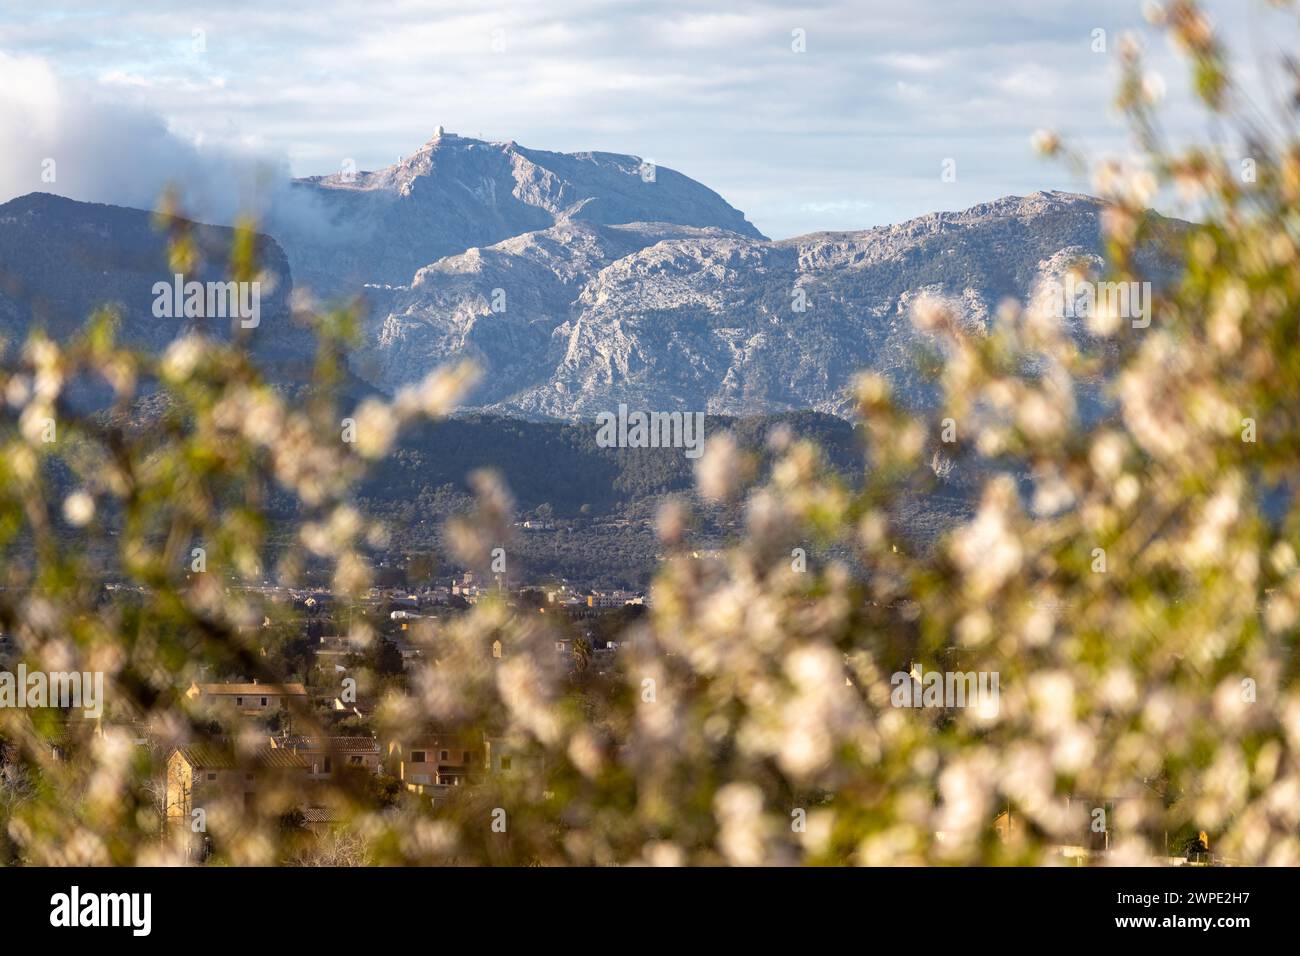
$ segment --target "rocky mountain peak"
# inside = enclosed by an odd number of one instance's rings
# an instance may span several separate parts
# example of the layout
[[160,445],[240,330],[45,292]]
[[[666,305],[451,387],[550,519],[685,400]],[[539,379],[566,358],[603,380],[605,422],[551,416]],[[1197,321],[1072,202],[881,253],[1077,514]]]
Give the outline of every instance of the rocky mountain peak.
[[441,258],[569,221],[583,221],[604,225],[649,222],[722,229],[754,239],[763,238],[757,229],[715,192],[673,169],[649,166],[636,156],[597,152],[560,153],[526,148],[514,142],[489,142],[440,130],[415,152],[380,170],[349,170],[295,181],[294,202],[272,214],[269,230],[284,243],[296,276],[317,291],[329,294],[353,294],[367,284],[404,284],[422,267]]

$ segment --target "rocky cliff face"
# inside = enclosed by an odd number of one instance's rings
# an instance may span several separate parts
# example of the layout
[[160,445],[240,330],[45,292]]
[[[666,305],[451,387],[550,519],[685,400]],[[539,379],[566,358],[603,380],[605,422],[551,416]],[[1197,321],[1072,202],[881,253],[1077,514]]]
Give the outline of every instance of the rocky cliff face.
[[408,286],[367,288],[368,323],[365,348],[355,357],[356,372],[386,391],[420,378],[431,366],[456,356],[473,358],[485,372],[474,402],[481,405],[510,402],[524,390],[546,386],[560,358],[557,329],[567,321],[585,290],[604,269],[660,242],[673,239],[708,240],[733,235],[720,230],[659,223],[606,226],[569,220],[542,231],[517,236],[495,245],[447,257],[419,270]]
[[623,403],[646,409],[741,414],[808,408],[840,415],[849,407],[845,391],[855,373],[867,367],[893,374],[906,395],[920,404],[928,393],[911,369],[918,338],[907,316],[911,302],[922,293],[938,294],[960,301],[970,322],[982,326],[1004,297],[1027,298],[1043,272],[1059,272],[1074,259],[1095,256],[1099,249],[1101,203],[1086,196],[1044,192],[856,233],[819,234],[773,242],[715,228],[706,230],[640,223],[611,227],[572,222],[441,260],[419,271],[409,286],[371,291],[370,334],[357,372],[385,390],[419,377],[437,355],[473,357],[486,371],[474,403],[517,414],[581,419]]

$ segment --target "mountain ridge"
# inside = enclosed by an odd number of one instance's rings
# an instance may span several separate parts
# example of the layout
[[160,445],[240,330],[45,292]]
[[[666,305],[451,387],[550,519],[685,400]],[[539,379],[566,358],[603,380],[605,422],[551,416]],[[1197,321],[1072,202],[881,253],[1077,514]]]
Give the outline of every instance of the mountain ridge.
[[[704,410],[715,414],[770,413],[806,408],[843,416],[851,404],[845,392],[853,375],[863,368],[888,369],[910,378],[907,366],[919,340],[906,315],[917,295],[936,294],[957,300],[975,324],[984,325],[1004,297],[1027,298],[1045,270],[1059,272],[1076,259],[1100,263],[1102,201],[1076,193],[1040,192],[855,232],[816,233],[777,241],[745,237],[723,230],[695,231],[642,223],[616,227],[636,236],[630,251],[618,256],[610,227],[573,226],[568,240],[550,244],[558,226],[428,265],[410,285],[368,290],[371,335],[357,374],[388,391],[411,379],[430,353],[471,357],[485,369],[487,385],[472,397],[472,404],[503,413],[566,419],[585,417],[620,403],[663,410]],[[923,384],[911,380],[903,390],[922,405],[926,396]],[[511,304],[519,289],[526,293],[520,309]],[[506,303],[494,311],[493,293]]]
[[[304,286],[321,298],[357,296],[364,312],[362,343],[350,359],[358,386],[390,395],[445,362],[468,357],[484,371],[465,408],[538,419],[578,420],[618,406],[731,415],[770,414],[805,409],[841,416],[851,414],[850,382],[865,367],[890,375],[905,403],[923,407],[936,397],[913,361],[924,340],[908,319],[911,303],[920,295],[940,295],[957,303],[973,327],[984,327],[1003,298],[1027,299],[1044,275],[1059,274],[1075,262],[1100,266],[1102,200],[1076,193],[1041,191],[856,231],[829,231],[769,240],[711,189],[661,166],[648,179],[639,157],[600,152],[556,153],[439,133],[412,154],[381,170],[336,173],[293,181],[306,204],[292,212],[274,209],[262,225],[277,290],[271,330],[259,333],[276,360],[290,362],[301,335],[288,336],[288,292]],[[0,249],[13,250],[13,263],[0,259],[0,322],[14,337],[34,314],[30,302],[52,298],[82,320],[101,293],[127,286],[139,295],[142,257],[161,258],[161,242],[142,238],[149,213],[35,194],[0,205]],[[34,279],[40,287],[24,308],[5,292]],[[165,330],[135,329],[141,343],[157,348]],[[72,262],[70,277],[52,273],[46,262],[63,256]],[[48,215],[44,230],[63,230],[62,237],[38,234],[32,210]],[[130,262],[86,245],[132,249]],[[204,226],[209,241],[227,233]]]

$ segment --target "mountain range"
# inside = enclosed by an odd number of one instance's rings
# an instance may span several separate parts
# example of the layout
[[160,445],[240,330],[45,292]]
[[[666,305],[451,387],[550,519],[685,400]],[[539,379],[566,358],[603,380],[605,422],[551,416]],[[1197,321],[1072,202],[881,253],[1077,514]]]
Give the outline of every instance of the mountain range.
[[[283,379],[294,380],[309,358],[309,339],[291,320],[287,297],[295,286],[323,300],[357,300],[365,313],[363,343],[351,359],[355,376],[387,394],[452,358],[472,358],[484,372],[467,406],[522,417],[585,420],[622,402],[641,409],[739,415],[809,409],[836,415],[848,413],[847,388],[856,372],[870,367],[893,376],[903,397],[922,405],[930,392],[912,363],[920,338],[908,319],[909,305],[921,294],[936,294],[959,301],[969,322],[982,326],[1004,297],[1027,298],[1039,278],[1081,258],[1099,262],[1101,201],[1081,195],[1045,191],[872,229],[769,240],[720,196],[687,176],[631,156],[595,152],[562,154],[442,132],[393,167],[298,179],[262,221],[259,249],[271,292],[252,342]],[[145,212],[34,193],[0,205],[0,330],[13,341],[34,323],[65,335],[102,301],[117,303],[128,342],[159,349],[187,323],[150,314],[152,284],[170,278],[162,240]],[[217,225],[195,231],[210,277],[218,277],[232,233]]]

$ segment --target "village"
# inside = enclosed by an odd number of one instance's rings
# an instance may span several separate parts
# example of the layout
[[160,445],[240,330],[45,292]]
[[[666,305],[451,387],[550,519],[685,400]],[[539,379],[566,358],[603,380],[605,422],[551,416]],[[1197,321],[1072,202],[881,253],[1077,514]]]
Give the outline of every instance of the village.
[[[147,796],[157,812],[166,839],[183,846],[185,859],[201,863],[214,852],[213,833],[229,834],[260,820],[297,833],[309,856],[314,841],[336,846],[355,808],[413,808],[432,813],[464,793],[500,778],[534,773],[542,769],[539,757],[494,728],[412,725],[397,730],[375,718],[385,700],[408,692],[408,676],[437,661],[440,628],[481,601],[501,601],[516,614],[550,616],[556,667],[575,681],[601,680],[616,667],[623,625],[645,612],[648,596],[641,592],[579,588],[562,581],[520,585],[498,574],[486,581],[467,571],[420,588],[373,588],[359,599],[339,600],[326,588],[249,587],[270,610],[256,634],[242,635],[264,660],[260,668],[216,670],[206,667],[175,691],[192,727],[178,742],[167,742],[149,719],[111,699],[95,711],[62,710],[67,726],[51,746],[55,761],[77,761],[86,737],[101,738],[113,728],[126,729],[133,746],[147,752],[156,771]],[[481,648],[486,665],[499,665],[509,654],[498,639]],[[126,603],[141,596],[138,588],[109,584],[106,599]],[[0,669],[16,664],[19,655],[12,639],[0,638]]]

